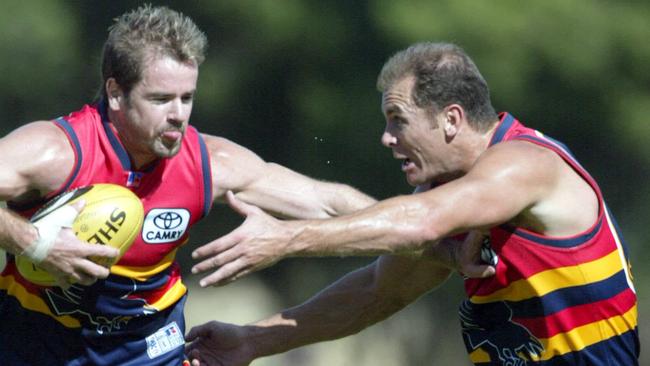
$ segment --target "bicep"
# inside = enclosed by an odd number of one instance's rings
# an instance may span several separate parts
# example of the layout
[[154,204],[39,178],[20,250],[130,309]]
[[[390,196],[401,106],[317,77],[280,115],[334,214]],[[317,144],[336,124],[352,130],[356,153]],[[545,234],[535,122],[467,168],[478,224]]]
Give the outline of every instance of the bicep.
[[240,194],[242,199],[260,207],[281,217],[299,219],[312,219],[325,218],[343,215],[369,206],[375,203],[374,199],[347,185],[323,181],[306,176],[274,163],[267,163],[263,170],[264,174],[259,174],[256,180],[252,181]]
[[549,192],[555,181],[554,168],[555,158],[543,150],[523,141],[507,146],[490,149],[465,176],[425,193],[432,201],[434,219],[441,231],[437,237],[442,237],[474,229],[485,229],[511,221],[536,204]]
[[341,185],[324,182],[303,175],[277,164],[267,162],[251,151],[228,140],[210,136],[207,140],[211,154],[215,200],[223,202],[225,193],[229,190],[233,191],[238,199],[261,208],[266,211],[282,217],[297,218],[322,218],[333,215],[336,210],[333,206],[341,207],[345,205],[331,205],[339,197],[349,198],[353,202],[349,205],[358,209],[374,202],[371,198]]
[[43,121],[31,123],[15,130],[0,140],[0,200],[12,200],[31,191],[38,191],[37,195],[42,195],[58,188],[64,181],[72,168],[74,161],[74,156],[70,146],[64,134],[52,123]]

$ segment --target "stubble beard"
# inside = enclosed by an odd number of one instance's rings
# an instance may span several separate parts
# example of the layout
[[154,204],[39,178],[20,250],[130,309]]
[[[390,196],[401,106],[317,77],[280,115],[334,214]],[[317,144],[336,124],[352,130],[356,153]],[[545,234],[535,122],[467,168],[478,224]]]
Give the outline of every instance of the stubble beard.
[[155,156],[159,158],[169,158],[173,157],[179,153],[181,146],[182,139],[180,139],[171,145],[165,145],[161,139],[156,139],[152,147],[152,150]]

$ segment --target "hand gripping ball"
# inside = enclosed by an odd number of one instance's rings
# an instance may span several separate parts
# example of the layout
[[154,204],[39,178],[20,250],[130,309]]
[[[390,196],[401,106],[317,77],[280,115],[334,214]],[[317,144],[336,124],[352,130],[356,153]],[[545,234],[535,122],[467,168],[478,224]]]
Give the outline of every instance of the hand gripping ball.
[[[98,259],[93,260],[98,264],[109,267],[116,263],[128,249],[140,233],[144,218],[143,206],[139,198],[127,188],[113,184],[95,184],[63,193],[50,201],[31,217],[30,221],[36,222],[62,206],[82,199],[86,202],[84,207],[72,224],[72,229],[77,237],[81,240],[93,244],[109,245],[119,250],[119,255],[115,260]],[[16,256],[17,269],[24,278],[36,284],[47,286],[56,285],[53,277],[23,256]]]

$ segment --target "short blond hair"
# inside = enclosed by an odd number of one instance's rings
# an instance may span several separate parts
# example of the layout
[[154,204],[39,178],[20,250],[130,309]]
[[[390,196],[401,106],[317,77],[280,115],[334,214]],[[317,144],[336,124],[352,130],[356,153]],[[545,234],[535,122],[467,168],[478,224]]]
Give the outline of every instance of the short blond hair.
[[102,59],[102,87],[100,91],[100,97],[105,96],[104,86],[109,78],[114,78],[127,95],[137,82],[141,80],[144,65],[149,61],[151,57],[170,56],[182,62],[193,62],[198,66],[204,61],[207,44],[207,37],[190,18],[178,12],[165,7],[153,7],[147,4],[116,18],[114,24],[110,26],[108,37],[104,45]]

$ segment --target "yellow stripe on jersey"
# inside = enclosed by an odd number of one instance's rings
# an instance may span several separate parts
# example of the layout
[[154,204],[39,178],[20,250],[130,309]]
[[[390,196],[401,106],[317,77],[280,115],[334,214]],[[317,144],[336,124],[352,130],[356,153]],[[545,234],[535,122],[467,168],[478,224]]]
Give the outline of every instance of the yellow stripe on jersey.
[[140,281],[145,281],[152,276],[161,272],[168,268],[174,261],[178,247],[169,253],[158,263],[154,265],[145,267],[113,265],[110,270],[112,274],[134,279]]
[[160,311],[167,308],[172,305],[176,303],[187,291],[187,289],[180,279],[162,296],[162,297],[152,304],[147,304],[146,308],[155,310]]
[[59,322],[66,327],[71,328],[79,328],[80,324],[78,320],[70,316],[65,315],[63,316],[57,316],[52,313],[43,299],[27,291],[20,283],[16,282],[13,276],[0,276],[0,289],[6,290],[8,294],[16,298],[20,303],[23,308],[48,315]]
[[[618,251],[614,250],[609,254],[596,260],[573,266],[561,267],[543,271],[532,276],[527,279],[521,279],[513,282],[507,287],[496,291],[491,294],[482,296],[476,295],[471,297],[472,302],[478,304],[487,303],[497,301],[519,301],[535,297],[539,297],[556,290],[563,288],[592,283],[603,280],[612,276],[621,270],[621,266]],[[576,282],[577,279],[582,279],[582,282]]]
[[545,350],[553,350],[553,352],[545,352],[540,360],[547,360],[558,354],[563,354],[583,349],[594,344],[622,334],[634,329],[637,325],[637,307],[636,305],[624,314],[615,316],[610,318],[577,327],[565,333],[556,335],[547,339],[539,339]]
[[[634,329],[637,325],[637,307],[636,305],[624,314],[598,321],[575,328],[565,333],[558,334],[549,338],[538,338],[544,348],[543,354],[539,357],[532,359],[533,362],[545,361],[557,356],[578,351],[595,344],[623,334]],[[492,361],[487,353],[481,349],[477,349],[469,354],[470,360],[474,363],[486,363]]]

